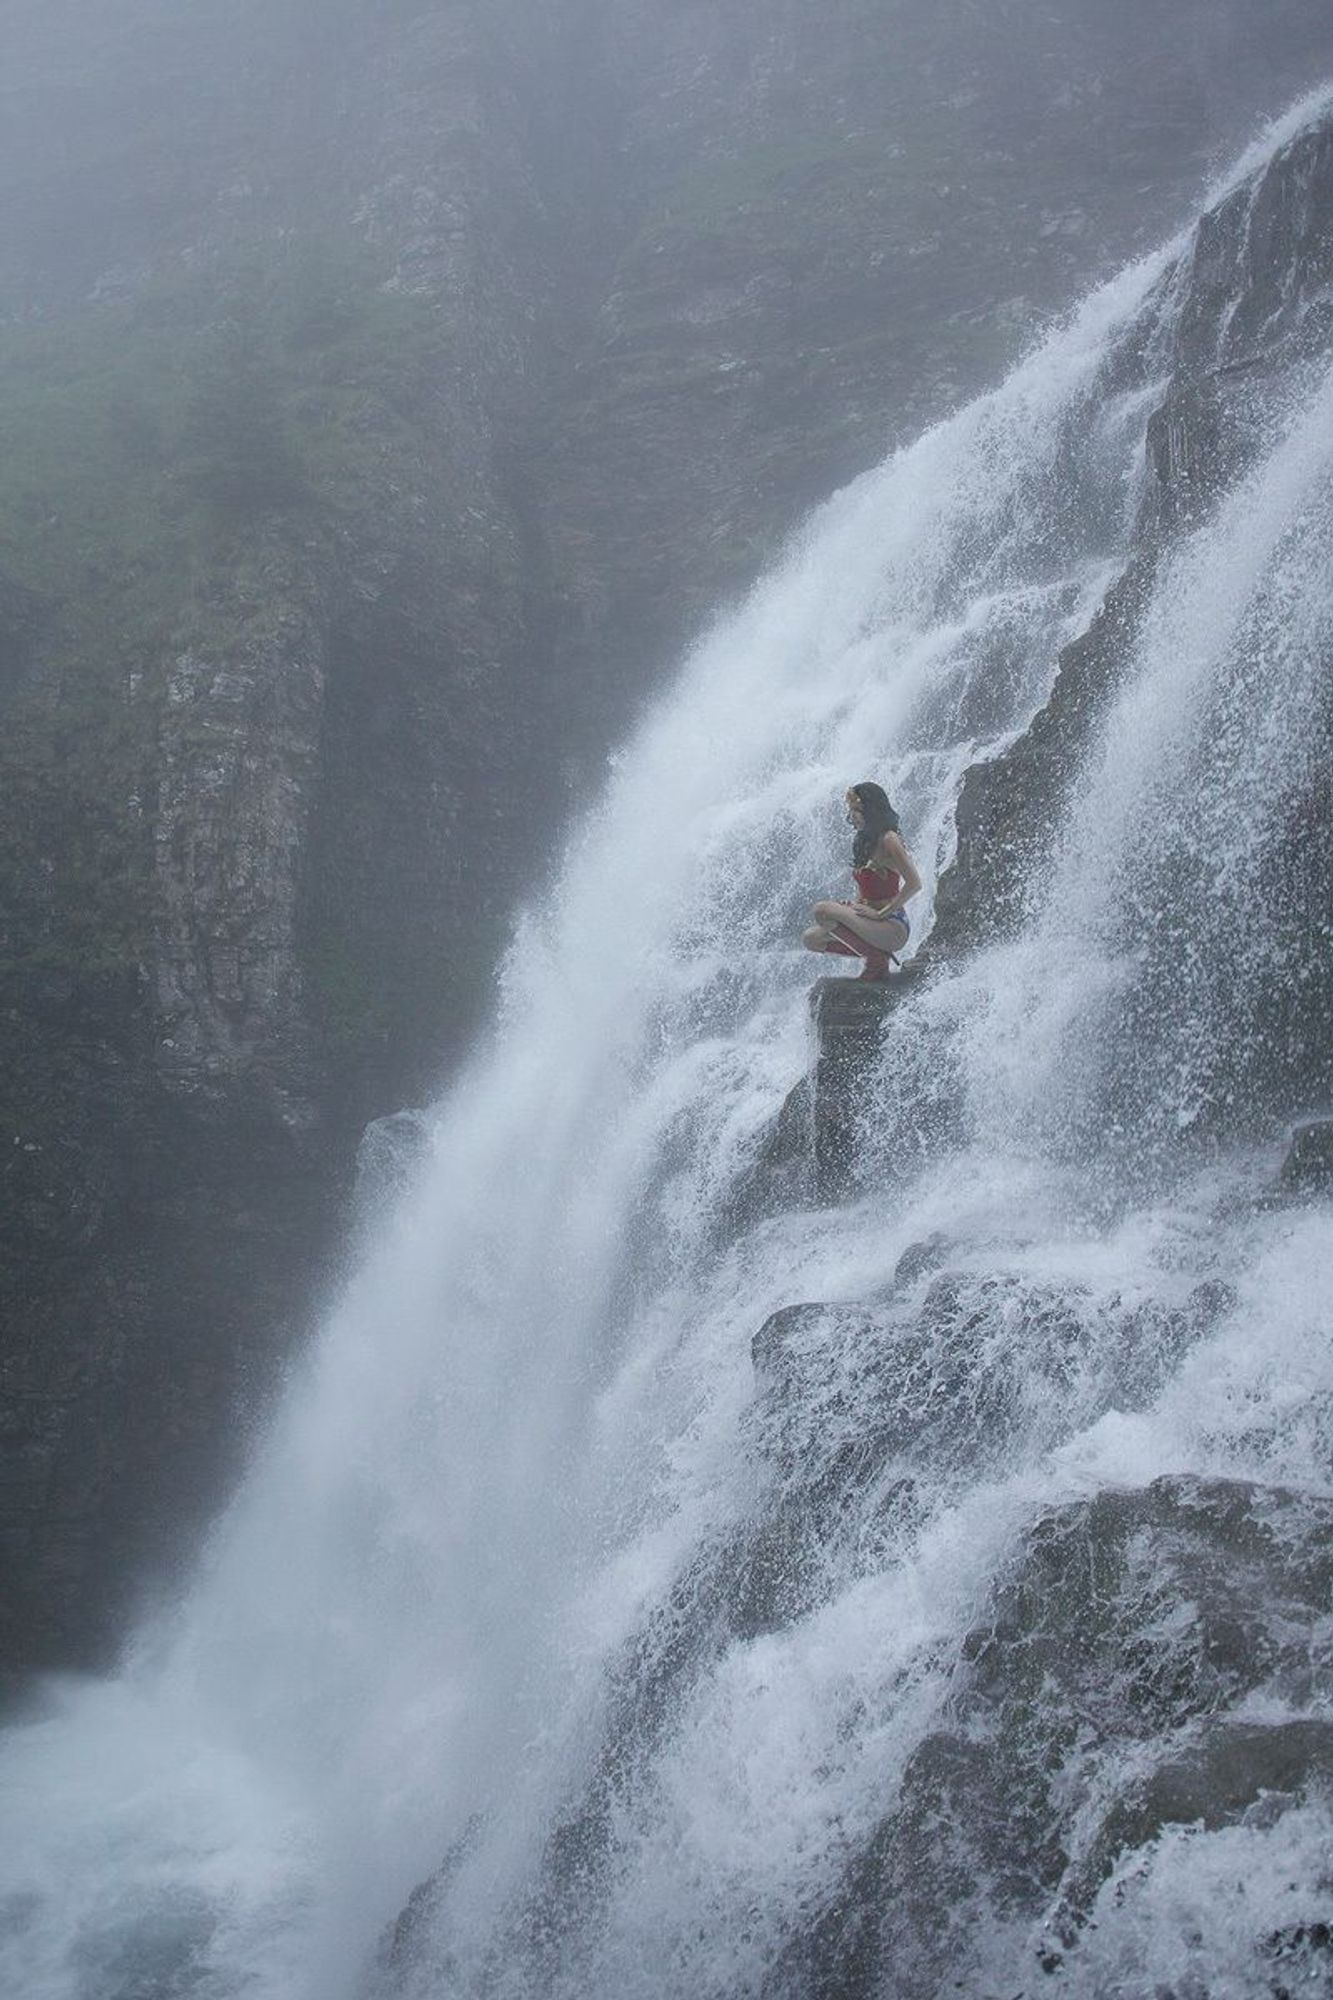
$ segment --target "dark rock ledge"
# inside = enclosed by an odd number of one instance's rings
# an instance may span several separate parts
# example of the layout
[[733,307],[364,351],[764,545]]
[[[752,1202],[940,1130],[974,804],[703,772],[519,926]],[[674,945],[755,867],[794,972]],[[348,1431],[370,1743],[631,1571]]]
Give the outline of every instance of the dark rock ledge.
[[1333,1116],[1305,1121],[1295,1128],[1279,1175],[1279,1189],[1284,1196],[1320,1195],[1333,1191]]
[[[796,1945],[774,1990],[849,2000],[887,1991],[920,1997],[938,1992],[937,1967],[949,1963],[959,1990],[985,1991],[977,1944],[1001,1926],[1032,1929],[1036,1970],[1072,1972],[1100,1890],[1136,1856],[1143,1867],[1167,1827],[1269,1826],[1333,1782],[1333,1724],[1325,1702],[1329,1662],[1324,1618],[1333,1577],[1333,1507],[1327,1499],[1239,1482],[1176,1477],[1055,1509],[1039,1520],[967,1641],[947,1715],[911,1758],[898,1796],[823,1915]],[[1310,1924],[1297,1936],[1256,1937],[1258,1951],[1321,1982],[1329,1973],[1327,1926]],[[1261,1694],[1274,1719],[1237,1712]]]
[[815,1199],[832,1203],[851,1193],[856,1183],[857,1133],[865,1085],[885,1033],[887,1021],[897,1003],[918,988],[927,971],[921,961],[915,959],[885,981],[863,981],[856,978],[825,978],[812,991],[810,1004],[816,1039],[811,1098],[810,1149]]
[[719,1237],[728,1235],[761,1217],[791,1207],[835,1204],[855,1190],[858,1149],[858,1109],[888,1021],[897,1003],[919,988],[927,970],[920,960],[912,960],[884,982],[863,981],[851,974],[819,979],[811,989],[809,1005],[813,1031],[813,1053],[810,1067],[789,1092],[751,1169],[718,1218]]

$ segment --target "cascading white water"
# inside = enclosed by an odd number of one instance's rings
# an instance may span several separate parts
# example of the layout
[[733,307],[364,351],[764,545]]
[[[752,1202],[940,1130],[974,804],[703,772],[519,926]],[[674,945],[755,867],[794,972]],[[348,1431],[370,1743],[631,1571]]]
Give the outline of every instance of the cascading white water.
[[[867,1086],[867,1146],[904,1157],[934,1070],[961,1077],[965,1118],[884,1195],[845,1209],[771,1217],[727,1244],[716,1220],[807,1056],[805,996],[815,964],[794,946],[806,905],[843,876],[842,788],[869,774],[886,780],[931,888],[964,769],[1009,741],[1047,696],[1060,644],[1083,628],[1126,551],[1171,307],[1168,252],[1103,290],[1006,383],[830,503],[742,610],[712,633],[614,769],[547,906],[520,917],[495,1032],[433,1121],[430,1157],[294,1381],[188,1595],[141,1634],[114,1684],[55,1687],[3,1749],[0,1979],[23,2000],[349,2000],[362,1993],[738,1997],[777,1979],[789,1937],[821,1909],[946,1698],[956,1645],[1036,1508],[1176,1470],[1333,1485],[1329,1217],[1218,1211],[1254,1164],[1219,1150],[1147,1178],[1124,1173],[1207,1098],[1209,980],[1160,980],[1129,1107],[1113,1087],[1144,950],[1131,915],[1152,872],[1188,846],[1218,872],[1222,929],[1200,914],[1193,959],[1214,971],[1242,925],[1255,968],[1264,965],[1262,854],[1332,623],[1333,386],[1305,381],[1252,476],[1173,557],[1024,931],[898,1007],[881,1079]],[[681,1579],[774,1504],[774,1478],[746,1447],[755,1396],[750,1337],[781,1306],[882,1296],[907,1246],[944,1232],[963,1276],[1062,1299],[1062,1359],[1001,1313],[974,1370],[973,1420],[928,1434],[909,1521],[830,1535],[811,1607],[782,1627],[708,1644],[692,1626]],[[1250,1935],[1226,1909],[1236,1869],[1269,1886],[1272,1925],[1316,1905],[1327,1819],[1229,1834],[1233,1849],[1166,1848],[1051,1989],[1093,1993],[1184,1950],[1179,1908],[1204,1899],[1211,1951],[1243,1994]],[[853,1436],[864,1362],[836,1315],[811,1326],[795,1458],[811,1462]],[[628,1658],[674,1693],[628,1734],[591,1863],[550,1898],[553,1838],[579,1816],[616,1732]],[[1142,1336],[1204,1280],[1227,1282],[1235,1306],[1183,1360]],[[370,1969],[383,1930],[448,1859],[394,1967]],[[992,1939],[994,1977],[1012,1976],[1026,1942]],[[908,1409],[916,1350],[906,1317],[899,1351]],[[1261,658],[1265,700],[1237,706]]]

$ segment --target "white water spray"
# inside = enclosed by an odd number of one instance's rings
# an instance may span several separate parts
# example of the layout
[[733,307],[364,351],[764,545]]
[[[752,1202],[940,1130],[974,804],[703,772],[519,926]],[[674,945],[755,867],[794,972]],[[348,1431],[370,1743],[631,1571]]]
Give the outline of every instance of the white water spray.
[[[831,502],[741,612],[710,637],[618,763],[548,905],[521,918],[496,1034],[434,1119],[431,1158],[294,1382],[186,1600],[140,1637],[118,1682],[56,1689],[5,1750],[1,1972],[24,2000],[343,2000],[372,1989],[374,1952],[416,1886],[449,1863],[393,1976],[409,1992],[627,1997],[759,1994],[797,1926],[820,1909],[948,1695],[947,1660],[1037,1506],[1182,1469],[1329,1486],[1333,1372],[1321,1293],[1333,1247],[1327,1216],[1248,1215],[1219,1231],[1217,1198],[1253,1168],[1224,1157],[1093,1229],[1086,1198],[1103,1070],[1135,959],[1127,908],[1143,847],[1169,852],[1181,833],[1169,772],[1198,759],[1259,614],[1277,624],[1266,709],[1226,796],[1256,806],[1297,743],[1311,654],[1329,632],[1330,389],[1315,385],[1248,483],[1172,563],[1068,824],[1061,860],[1026,933],[895,1013],[915,1065],[961,1059],[973,1138],[940,1151],[912,1183],[854,1209],[775,1218],[719,1251],[715,1219],[805,1062],[809,961],[793,945],[806,905],[842,879],[841,791],[870,773],[886,780],[932,888],[964,769],[1009,742],[1047,696],[1061,643],[1083,628],[1124,555],[1138,502],[1144,427],[1170,324],[1163,255],[1108,286],[1003,386]],[[578,1809],[614,1726],[614,1671],[696,1562],[773,1501],[744,1444],[755,1396],[750,1337],[791,1301],[882,1295],[906,1247],[943,1231],[963,1278],[1010,1288],[976,1370],[975,1428],[946,1426],[875,1475],[916,1481],[913,1519],[881,1540],[831,1541],[812,1608],[782,1628],[699,1651],[659,1740],[639,1742],[602,1831],[595,1921],[567,1908],[554,1943],[532,1915],[555,1831]],[[800,1457],[853,1441],[865,1358],[835,1317],[811,1327]],[[1119,1944],[1099,1944],[1105,1987],[1172,1922],[1172,1857],[1164,1851]],[[1203,1281],[1226,1280],[1235,1306],[1181,1366],[1151,1336]],[[880,1146],[914,1116],[898,1060],[875,1103]],[[918,1444],[926,1418],[908,1395],[919,1358],[905,1321],[896,1359]],[[1190,1050],[1167,1037],[1170,1102],[1190,1103]],[[1264,823],[1250,815],[1249,842],[1214,850],[1233,874],[1263,849]],[[1047,1348],[1033,1334],[1031,1299],[1054,1300]],[[1313,1834],[1286,1879],[1315,1881]],[[1004,1388],[1004,1423],[986,1430],[985,1396]]]

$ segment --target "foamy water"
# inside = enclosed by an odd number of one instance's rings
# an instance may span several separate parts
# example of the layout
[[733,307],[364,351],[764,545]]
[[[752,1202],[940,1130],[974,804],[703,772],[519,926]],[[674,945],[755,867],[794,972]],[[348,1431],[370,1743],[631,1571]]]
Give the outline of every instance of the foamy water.
[[[741,611],[711,634],[616,764],[547,906],[522,916],[496,1027],[449,1101],[433,1109],[430,1154],[294,1381],[188,1595],[139,1634],[116,1681],[49,1688],[0,1760],[0,1976],[23,2000],[347,2000],[364,1993],[734,1997],[773,1989],[791,1933],[820,1911],[948,1699],[959,1644],[1038,1510],[1179,1471],[1333,1488],[1332,1220],[1252,1202],[1281,1155],[1281,1132],[1226,1126],[1208,1147],[1183,1143],[1222,1091],[1217,1028],[1245,981],[1283,976],[1263,890],[1263,859],[1305,751],[1316,664],[1329,656],[1333,388],[1297,383],[1251,476],[1169,562],[1020,934],[897,1006],[880,1077],[866,1080],[866,1148],[898,1169],[856,1206],[775,1216],[719,1243],[716,1219],[808,1058],[806,996],[815,964],[794,945],[807,904],[845,876],[844,785],[874,774],[898,801],[928,888],[916,910],[919,944],[964,769],[1024,728],[1123,558],[1141,491],[1144,429],[1170,341],[1169,251],[1107,286],[1001,387],[829,503]],[[1164,1841],[1057,1978],[1068,1993],[1128,1992],[1147,1965],[1268,1992],[1232,1893],[1245,1878],[1272,1928],[1309,1919],[1324,1893],[1330,1818],[1312,1806],[1276,1825]],[[736,1636],[699,1578],[782,1500],[784,1472],[854,1440],[871,1392],[865,1344],[836,1313],[809,1325],[785,1462],[758,1435],[751,1337],[782,1306],[874,1299],[900,1402],[855,1514],[829,1534],[808,1606],[780,1627]],[[903,1252],[944,1235],[961,1315],[939,1338],[973,1341],[961,1391],[918,1374],[927,1276],[893,1287]],[[553,1833],[586,1808],[617,1743],[587,1861],[550,1916]],[[449,1858],[392,1976],[370,1969],[386,1927]],[[1203,1284],[1227,1302],[1184,1353],[1172,1330]],[[1023,1925],[991,1939],[994,1977],[1027,1977]],[[886,1527],[884,1495],[910,1477],[913,1507]],[[958,1101],[930,1125],[933,1079],[949,1075]],[[1135,923],[1148,883],[1163,925]]]

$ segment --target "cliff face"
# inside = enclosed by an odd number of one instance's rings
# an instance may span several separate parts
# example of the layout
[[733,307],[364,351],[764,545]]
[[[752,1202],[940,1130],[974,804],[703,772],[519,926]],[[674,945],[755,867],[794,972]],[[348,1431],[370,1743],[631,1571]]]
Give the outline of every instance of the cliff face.
[[[5,246],[4,270],[27,315],[0,330],[7,464],[0,497],[5,799],[0,947],[6,1087],[5,1454],[10,1574],[2,1652],[19,1663],[77,1660],[106,1643],[131,1577],[160,1569],[216,1495],[244,1429],[309,1309],[363,1119],[428,1092],[485,990],[520,858],[508,829],[560,789],[548,768],[551,706],[533,659],[541,575],[510,460],[537,328],[557,319],[547,196],[539,194],[498,14],[455,8],[385,22],[345,10],[328,47],[310,9],[232,19],[204,10],[186,47],[167,10],[124,9],[124,47],[74,47],[70,63],[102,120],[70,134],[91,159],[121,136],[162,201],[156,214],[106,200],[97,234],[56,241],[36,226]],[[125,63],[161,61],[164,45],[186,64],[156,104],[177,138],[116,121],[142,109]],[[58,179],[50,162],[28,210],[54,223]],[[100,97],[96,61],[106,54],[119,89]],[[221,61],[216,86],[184,59]],[[248,32],[270,67],[243,58]]]
[[[168,1563],[212,1500],[325,1271],[356,1131],[365,1119],[426,1093],[480,1005],[514,891],[544,867],[569,774],[600,755],[664,657],[821,494],[1000,367],[1036,316],[1161,227],[1237,114],[1236,63],[1259,52],[1250,10],[1199,4],[1164,26],[1128,9],[1112,31],[1092,1],[1036,25],[1026,9],[848,8],[576,4],[200,5],[124,0],[97,13],[61,1],[17,10],[0,343],[1,976],[7,1205],[1,1439],[12,1594],[0,1650],[16,1665],[91,1659],[113,1633],[130,1579]],[[1261,68],[1274,97],[1310,72],[1329,34],[1318,7],[1285,0]],[[1186,399],[1162,432],[1166,453],[1204,449]]]
[[[1113,1928],[1129,1882],[1147,1878],[1171,1833],[1245,1828],[1327,1795],[1333,1738],[1311,1690],[1310,1663],[1321,1658],[1329,1540],[1326,1502],[1272,1483],[1165,1477],[1045,1511],[1034,1520],[949,1666],[949,1695],[819,1917],[796,1935],[771,1986],[780,1993],[937,1993],[943,1982],[987,1985],[996,1941],[1010,1924],[1044,1975],[1077,1970],[1098,1926]],[[1021,887],[1042,878],[1052,836],[1097,723],[1123,680],[1155,569],[1237,489],[1296,384],[1325,375],[1333,349],[1333,125],[1326,121],[1279,152],[1266,171],[1207,215],[1159,294],[1175,307],[1134,549],[1088,632],[1066,650],[1051,698],[1006,755],[969,772],[958,813],[959,859],[941,885],[933,946],[912,968],[919,982],[1001,935],[1019,913]],[[889,1288],[862,1303],[803,1303],[776,1312],[755,1334],[754,1450],[780,1476],[781,1502],[714,1570],[702,1561],[688,1583],[709,1645],[788,1625],[818,1603],[820,1568],[852,1519],[849,1566],[913,1508],[913,1465],[949,1468],[962,1451],[974,1477],[1022,1425],[1020,1398],[1062,1426],[1079,1400],[1067,1362],[1079,1345],[1068,1292],[968,1268],[944,1235],[908,1248]],[[1291,777],[1290,828],[1265,874],[1287,958],[1257,1020],[1240,1023],[1238,1052],[1222,1047],[1218,1111],[1251,1136],[1326,1103],[1333,1080],[1333,888],[1326,838],[1333,659],[1317,660],[1309,764]],[[817,1061],[775,1132],[766,1168],[779,1185],[834,1199],[860,1169],[882,1193],[894,1162],[872,1156],[849,1102],[875,1071],[871,1043],[887,1034],[911,981],[868,991],[842,979],[816,989]],[[1090,1354],[1109,1410],[1150,1409],[1170,1372],[1238,1303],[1231,1284],[1211,1277],[1169,1309],[1116,1300]],[[1255,1202],[1288,1206],[1327,1196],[1331,1122],[1324,1116],[1298,1124],[1281,1171]],[[1257,1940],[1274,1977],[1327,1978],[1328,1927],[1292,1925]],[[1164,981],[1182,982],[1189,942],[1180,927],[1163,946],[1150,893],[1142,911],[1144,1005],[1169,1007]],[[838,1406],[855,1414],[839,1450],[792,1449],[842,1354],[855,1357]],[[1022,1329],[1016,1348],[988,1340],[1005,1319]]]
[[[1271,416],[1301,374],[1326,366],[1333,335],[1329,299],[1333,276],[1333,132],[1326,123],[1301,136],[1277,156],[1255,185],[1243,185],[1201,222],[1181,267],[1167,274],[1160,290],[1178,299],[1159,402],[1150,421],[1145,486],[1131,559],[1088,630],[1063,653],[1051,697],[1008,753],[967,773],[957,812],[958,856],[939,886],[934,949],[946,953],[967,950],[1004,930],[1047,861],[1056,828],[1099,717],[1116,690],[1132,650],[1148,587],[1164,554],[1234,489],[1271,433]],[[1290,948],[1290,970],[1266,996],[1263,1020],[1236,1023],[1247,1087],[1237,1096],[1242,1115],[1290,1116],[1322,1103],[1333,1084],[1333,973],[1327,948],[1326,914],[1333,904],[1328,842],[1317,833],[1329,808],[1329,749],[1333,747],[1333,665],[1323,662],[1320,699],[1307,720],[1313,747],[1304,771],[1288,773],[1287,836],[1274,856],[1269,890],[1281,909]],[[1158,936],[1148,909],[1143,920],[1150,950],[1144,983],[1168,974],[1179,941]]]
[[1174,227],[1233,130],[1249,129],[1258,88],[1298,91],[1321,73],[1333,49],[1315,10],[1292,4],[1265,16],[1204,1],[1179,8],[995,5],[958,0],[931,10],[888,0],[829,8],[797,0],[756,12],[742,0],[662,8],[636,1],[602,9],[597,25],[626,209],[614,264],[568,390],[553,409],[546,522],[562,614],[559,648],[617,702],[626,658],[659,661],[684,643],[720,601],[750,581],[810,506],[1002,373],[1045,318]]

